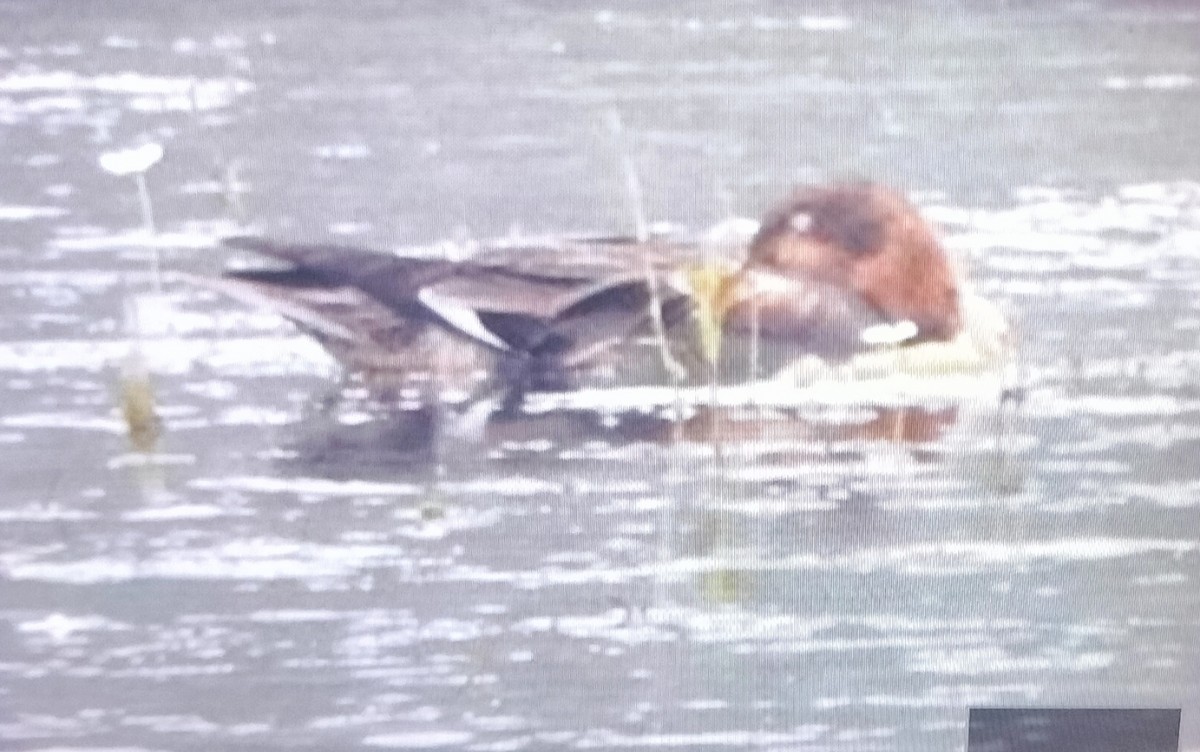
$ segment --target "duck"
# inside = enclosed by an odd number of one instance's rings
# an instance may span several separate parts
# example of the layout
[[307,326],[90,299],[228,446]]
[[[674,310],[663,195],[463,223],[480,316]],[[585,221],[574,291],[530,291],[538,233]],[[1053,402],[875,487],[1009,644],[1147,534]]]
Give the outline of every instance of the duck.
[[722,313],[723,338],[755,341],[770,373],[750,386],[759,402],[774,394],[789,400],[799,390],[814,403],[869,405],[881,409],[914,401],[990,403],[995,395],[1002,409],[1010,403],[1018,407],[1024,395],[1016,332],[999,306],[979,293],[915,204],[897,190],[873,181],[857,181],[799,188],[769,211],[747,246],[741,267],[724,278],[715,307]]
[[[880,353],[923,351],[921,345],[964,344],[1007,352],[1008,327],[994,307],[973,293],[921,211],[899,191],[871,180],[802,186],[767,211],[762,220],[721,237],[583,235],[491,242],[465,258],[434,257],[329,243],[304,243],[249,236],[226,237],[223,245],[270,260],[275,266],[240,269],[198,281],[245,302],[269,306],[315,338],[351,374],[358,374],[376,390],[416,387],[424,393],[448,389],[461,395],[502,389],[508,406],[519,405],[527,391],[570,391],[577,375],[601,364],[624,360],[625,346],[649,332],[667,341],[672,354],[695,355],[701,313],[711,313],[721,351],[690,358],[689,384],[704,383],[713,369],[738,382],[755,381],[758,364],[748,373],[741,350],[750,349],[772,373],[795,375],[808,357],[832,363],[868,363]],[[715,271],[716,285],[697,285],[707,277],[696,270]]]
[[834,361],[847,359],[876,347],[952,341],[963,331],[962,280],[933,229],[902,192],[875,182],[860,181],[801,187],[766,213],[758,230],[748,244],[742,266],[723,281],[717,306],[726,336],[739,334],[762,339],[764,353],[785,353],[789,360],[806,353]]
[[676,403],[738,405],[791,405],[801,402],[901,402],[917,396],[953,399],[998,387],[1000,395],[1009,395],[1021,378],[1015,360],[1017,343],[1014,331],[999,307],[978,293],[920,210],[900,191],[873,181],[856,181],[799,187],[767,211],[744,245],[740,258],[712,275],[692,275],[693,322],[713,333],[705,356],[711,368],[701,386],[721,385],[719,399],[710,388],[693,389],[682,396],[673,388],[610,390],[604,394],[577,394],[572,400],[553,395],[537,400],[540,408],[573,404],[665,407]]
[[460,397],[500,389],[507,393],[505,404],[516,404],[527,389],[568,389],[574,375],[591,368],[658,317],[666,331],[685,325],[692,304],[673,276],[658,271],[683,258],[699,258],[697,243],[662,237],[641,240],[623,236],[580,236],[493,243],[462,259],[410,255],[341,244],[294,242],[254,236],[223,238],[224,247],[252,254],[269,263],[225,271],[220,277],[188,277],[192,281],[240,301],[274,310],[317,340],[349,374],[361,377],[375,391],[390,394],[415,387],[426,399],[452,392]]

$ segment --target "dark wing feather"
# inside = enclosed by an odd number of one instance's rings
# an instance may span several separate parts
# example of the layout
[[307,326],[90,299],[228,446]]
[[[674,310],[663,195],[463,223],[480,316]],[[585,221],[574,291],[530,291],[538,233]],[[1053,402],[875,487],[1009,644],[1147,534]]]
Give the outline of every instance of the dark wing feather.
[[386,252],[344,245],[287,243],[252,237],[235,237],[222,241],[229,247],[245,250],[289,264],[294,270],[309,275],[314,285],[342,285],[354,287],[403,315],[429,319],[418,301],[419,292],[427,285],[450,273],[452,265],[444,260],[404,257]]
[[466,261],[438,280],[425,286],[425,290],[443,301],[481,312],[510,314],[545,320],[552,319],[584,282],[580,280],[530,275],[499,267],[483,266]]
[[254,270],[242,272],[229,272],[219,278],[183,275],[187,281],[222,293],[247,304],[270,308],[291,321],[329,347],[341,352],[356,348],[388,350],[416,336],[416,322],[403,317],[354,287],[334,284],[315,284],[307,272],[300,270],[269,271]]
[[465,265],[454,274],[429,287],[422,300],[445,311],[448,304],[474,312],[484,327],[514,350],[542,357],[550,356],[574,360],[573,354],[596,351],[623,339],[645,318],[650,297],[645,280],[641,275],[613,274],[597,278],[585,277],[570,279],[558,275],[528,274],[506,267],[482,267]]
[[[290,264],[285,271],[248,271],[227,273],[225,280],[240,282],[241,296],[251,295],[323,337],[351,338],[416,323],[435,324],[490,347],[577,362],[625,338],[646,320],[650,298],[645,269],[648,259],[652,269],[666,268],[673,245],[567,241],[523,247],[491,248],[464,262],[405,257],[351,246],[283,243],[248,236],[226,239],[225,244]],[[667,296],[668,311],[686,310],[677,292]],[[331,299],[346,302],[335,306]]]
[[571,304],[562,309],[554,322],[553,330],[554,336],[548,339],[545,348],[554,350],[557,356],[568,363],[578,363],[588,360],[608,348],[625,341],[648,319],[652,297],[645,279],[639,276],[630,278],[611,278],[582,291]]
[[398,257],[382,252],[358,247],[333,244],[315,244],[280,242],[254,236],[236,236],[223,239],[223,245],[280,261],[298,269],[302,269],[327,281],[347,282],[361,275],[363,269],[371,270]]
[[648,261],[650,269],[660,272],[676,269],[687,263],[701,263],[712,260],[713,256],[723,259],[732,255],[741,260],[742,252],[731,253],[729,249],[693,241],[654,239],[640,243],[632,238],[565,238],[528,245],[485,248],[472,259],[475,263],[503,267],[513,272],[539,277],[581,280],[593,280],[613,275],[623,275],[633,271],[644,274]]
[[[647,274],[657,275],[664,320],[669,327],[687,318],[692,308],[692,299],[663,283],[661,275],[678,270],[683,264],[709,262],[712,255],[729,256],[728,249],[715,249],[701,243],[674,239],[656,239],[644,242],[622,237],[598,237],[594,238],[564,238],[540,244],[487,249],[471,260],[478,265],[491,265],[490,273],[536,287],[536,300],[520,296],[489,296],[465,290],[464,300],[475,300],[490,328],[501,331],[508,340],[521,343],[522,349],[544,355],[552,354],[568,362],[582,362],[610,345],[621,342],[648,322],[651,298]],[[505,289],[505,283],[496,283],[492,291]]]

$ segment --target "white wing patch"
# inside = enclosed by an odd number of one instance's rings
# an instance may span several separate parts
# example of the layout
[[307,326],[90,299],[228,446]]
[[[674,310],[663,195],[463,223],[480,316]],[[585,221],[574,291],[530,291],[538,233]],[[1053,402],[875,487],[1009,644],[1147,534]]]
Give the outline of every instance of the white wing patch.
[[438,296],[433,290],[426,288],[418,292],[418,300],[434,312],[453,328],[472,338],[501,350],[510,350],[509,345],[500,339],[483,324],[476,311],[455,301]]

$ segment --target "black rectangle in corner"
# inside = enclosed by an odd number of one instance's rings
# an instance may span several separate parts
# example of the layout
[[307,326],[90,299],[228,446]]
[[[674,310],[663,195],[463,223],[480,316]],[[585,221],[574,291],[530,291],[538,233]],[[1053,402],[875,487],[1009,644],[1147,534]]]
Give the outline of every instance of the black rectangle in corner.
[[970,710],[967,752],[1179,752],[1180,709],[1085,709],[975,708]]

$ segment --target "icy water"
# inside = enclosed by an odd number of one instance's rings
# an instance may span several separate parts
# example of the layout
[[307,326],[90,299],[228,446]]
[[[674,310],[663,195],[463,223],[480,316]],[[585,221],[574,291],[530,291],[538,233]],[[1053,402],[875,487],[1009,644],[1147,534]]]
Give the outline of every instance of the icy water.
[[[932,3],[892,10],[868,1],[794,6],[771,2],[663,4],[165,3],[0,2],[0,745],[4,750],[589,749],[964,750],[969,705],[1183,707],[1183,749],[1200,749],[1200,150],[1200,13],[1185,3]],[[941,226],[980,290],[1008,311],[1019,331],[1029,399],[1001,425],[987,394],[899,420],[886,413],[854,429],[808,426],[790,413],[725,437],[718,460],[703,425],[672,428],[656,416],[556,411],[487,426],[484,437],[443,439],[441,475],[410,420],[384,413],[352,392],[328,411],[315,408],[336,382],[333,364],[281,320],[167,278],[170,327],[144,344],[166,430],[149,458],[132,447],[119,414],[118,373],[129,348],[121,301],[149,287],[134,181],[100,171],[99,154],[153,137],[167,153],[148,175],[167,271],[216,272],[227,260],[212,241],[241,222],[274,233],[391,246],[521,232],[628,228],[617,150],[602,123],[609,109],[621,111],[652,218],[700,228],[733,213],[754,216],[795,182],[861,174],[904,187]]]

